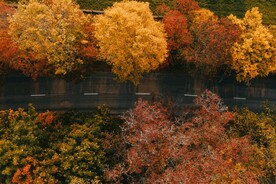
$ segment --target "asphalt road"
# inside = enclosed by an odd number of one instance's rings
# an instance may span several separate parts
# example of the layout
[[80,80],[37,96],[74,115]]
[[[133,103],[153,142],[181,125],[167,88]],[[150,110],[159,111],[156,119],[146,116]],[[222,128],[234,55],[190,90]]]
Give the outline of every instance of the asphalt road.
[[268,79],[261,79],[253,80],[250,86],[238,83],[232,78],[222,77],[218,77],[213,80],[195,78],[182,74],[176,74],[156,73],[150,74],[144,77],[139,86],[133,86],[130,82],[120,83],[114,80],[115,76],[110,73],[103,73],[95,73],[85,80],[78,83],[68,82],[62,80],[45,78],[40,78],[35,81],[29,78],[19,75],[8,76],[0,88],[0,108],[5,109],[9,108],[16,109],[20,107],[26,108],[30,102],[35,106],[37,110],[64,110],[68,109],[87,110],[93,110],[99,105],[105,104],[115,113],[119,113],[133,107],[133,105],[138,98],[146,99],[151,101],[158,98],[170,98],[178,106],[187,106],[192,105],[195,97],[201,94],[206,88],[218,94],[224,100],[225,104],[231,108],[235,106],[246,107],[246,106],[255,111],[260,111],[264,100],[272,104],[276,105],[276,80],[275,76]]

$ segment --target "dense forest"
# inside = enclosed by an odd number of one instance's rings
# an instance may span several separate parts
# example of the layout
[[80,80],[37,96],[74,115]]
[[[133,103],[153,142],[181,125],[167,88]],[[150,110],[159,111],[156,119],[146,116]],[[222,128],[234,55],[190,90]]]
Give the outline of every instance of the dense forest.
[[240,18],[232,14],[226,17],[219,17],[213,11],[200,7],[200,4],[192,0],[172,0],[168,5],[163,4],[156,8],[163,16],[162,22],[154,20],[149,3],[132,1],[116,3],[111,7],[106,9],[102,15],[93,16],[84,14],[80,9],[79,5],[69,0],[64,1],[56,0],[52,1],[32,1],[19,3],[18,10],[4,3],[1,3],[1,40],[0,44],[1,52],[1,74],[7,73],[9,69],[19,71],[35,79],[40,76],[56,77],[70,79],[83,78],[96,69],[97,63],[107,64],[112,72],[117,75],[118,80],[123,81],[131,80],[137,86],[143,74],[155,70],[175,70],[192,75],[202,75],[210,78],[218,73],[228,73],[236,76],[237,81],[249,84],[251,79],[273,75],[276,70],[275,48],[276,42],[270,28],[263,24],[263,15],[258,7],[247,10],[244,17]]
[[14,110],[0,110],[0,183],[79,183],[83,184],[88,183],[178,183],[182,182],[195,183],[275,183],[276,135],[275,124],[276,120],[275,109],[265,106],[263,112],[258,114],[251,111],[246,108],[229,111],[218,96],[207,90],[195,99],[195,108],[176,110],[173,104],[165,100],[150,102],[139,100],[132,109],[117,117],[110,115],[108,109],[104,106],[99,107],[97,113],[80,113],[72,111],[64,113],[50,112],[37,112],[32,105],[26,110],[22,109]]
[[[100,106],[96,112],[37,112],[31,104],[28,109],[9,109],[0,111],[0,183],[72,183],[192,183],[276,183],[276,119],[275,106],[265,104],[262,112],[256,113],[246,108],[237,108],[230,111],[220,97],[207,89],[195,98],[193,107],[187,108],[176,108],[169,97],[150,101],[138,100],[131,109],[118,116],[110,115],[108,107]],[[129,81],[137,85],[144,74],[154,71],[177,72],[211,78],[217,74],[232,75],[238,81],[250,86],[251,79],[276,75],[276,40],[268,25],[275,23],[275,1],[241,0],[196,1],[192,0],[158,0],[146,2],[134,1],[113,2],[112,0],[100,1],[44,0],[24,0],[19,2],[17,9],[5,2],[0,1],[0,72],[3,76],[18,72],[30,77],[34,80],[42,76],[69,80],[84,79],[92,72],[103,68],[114,73],[120,82]],[[80,8],[104,10],[103,14],[94,16],[85,14]],[[162,20],[155,20],[153,14],[163,15]]]

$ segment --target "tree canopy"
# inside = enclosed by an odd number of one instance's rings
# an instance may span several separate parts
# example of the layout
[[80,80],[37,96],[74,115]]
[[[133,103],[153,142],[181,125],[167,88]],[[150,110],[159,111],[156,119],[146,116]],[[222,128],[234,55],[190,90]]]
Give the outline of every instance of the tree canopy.
[[73,0],[64,0],[42,1],[32,0],[26,4],[19,4],[18,10],[11,19],[10,24],[10,30],[9,32],[13,39],[19,46],[19,47],[28,57],[32,65],[29,67],[38,68],[38,71],[32,71],[30,75],[34,75],[34,73],[38,73],[46,67],[52,67],[56,75],[64,75],[76,69],[80,65],[84,62],[78,56],[78,46],[81,45],[81,41],[85,39],[86,35],[84,33],[83,27],[88,21],[87,16],[80,10],[78,5]]
[[167,50],[166,35],[162,24],[154,20],[148,3],[129,1],[125,1],[123,2],[116,3],[111,7],[106,9],[103,15],[99,15],[95,17],[95,36],[98,41],[100,56],[112,66],[112,70],[118,77],[120,81],[129,80],[138,85],[139,80],[144,72],[148,72],[157,68],[162,63],[163,63],[167,55]]
[[18,59],[19,51],[18,47],[8,34],[9,28],[9,26],[8,17],[14,14],[16,10],[3,2],[0,2],[0,75],[5,74],[9,71],[9,69],[11,62]]
[[232,134],[239,136],[249,136],[253,142],[257,144],[260,149],[265,155],[265,168],[266,178],[261,178],[264,183],[268,182],[269,178],[272,179],[271,183],[275,182],[276,176],[276,118],[276,112],[275,106],[265,106],[264,111],[260,113],[255,113],[251,111],[247,108],[237,109],[235,111],[235,120],[231,129]]
[[237,39],[239,35],[239,31],[238,27],[234,25],[228,20],[223,18],[219,19],[214,13],[209,10],[205,9],[201,9],[195,11],[191,13],[191,24],[190,31],[194,38],[193,42],[190,49],[187,50],[192,50],[192,52],[186,52],[184,51],[183,55],[188,61],[205,63],[214,66],[212,67],[217,67],[223,64],[227,63],[232,60],[229,56],[229,51],[232,45]]
[[252,79],[259,76],[263,77],[268,75],[270,73],[274,73],[276,70],[276,40],[270,32],[269,29],[262,25],[262,14],[258,10],[256,7],[246,12],[244,19],[239,19],[232,15],[228,17],[232,22],[240,27],[242,31],[239,41],[234,44],[231,50],[233,61],[231,64],[231,68],[238,73],[236,77],[238,81],[243,81],[248,82]]
[[225,18],[220,18],[211,11],[207,9],[200,8],[195,0],[174,0],[173,2],[174,6],[172,8],[165,6],[160,7],[161,10],[165,10],[165,15],[163,21],[168,37],[168,45],[171,52],[170,53],[174,59],[171,61],[174,62],[180,59],[184,64],[187,62],[195,66],[193,72],[199,73],[205,75],[211,75],[216,73],[217,68],[230,63],[232,59],[230,52],[230,49],[235,41],[239,38],[240,31],[238,26],[234,25],[232,22]]
[[199,108],[190,112],[184,112],[179,117],[173,116],[167,107],[157,102],[151,104],[142,100],[138,101],[133,109],[123,115],[124,123],[122,126],[121,138],[118,145],[114,146],[115,152],[114,160],[121,160],[106,172],[106,178],[114,182],[139,183],[258,183],[258,177],[262,175],[262,170],[263,166],[261,160],[263,159],[261,154],[257,157],[253,157],[255,154],[256,146],[252,145],[247,137],[230,137],[227,132],[226,126],[232,121],[234,116],[223,103],[218,96],[209,91],[206,91],[196,99],[195,103]]
[[[262,23],[262,15],[256,7],[247,12],[244,18],[240,19],[232,15],[227,18],[220,18],[211,11],[207,9],[200,8],[198,3],[193,0],[173,0],[168,4],[158,8],[164,12],[163,23],[155,21],[149,8],[149,3],[130,1],[116,2],[112,7],[105,9],[104,14],[94,17],[85,15],[73,0],[32,0],[20,2],[17,11],[1,2],[1,8],[0,39],[1,73],[5,73],[10,68],[18,70],[31,77],[36,78],[43,75],[56,76],[68,79],[78,79],[91,72],[94,68],[94,61],[104,61],[111,66],[112,70],[120,81],[130,80],[137,85],[143,74],[156,69],[160,66],[165,66],[163,61],[167,60],[173,69],[181,69],[190,74],[200,74],[204,76],[214,76],[218,70],[224,72],[230,68],[235,71],[237,80],[248,82],[253,78],[266,76],[276,71],[276,39]],[[10,15],[10,22],[6,21]],[[110,70],[105,64],[105,69]]]

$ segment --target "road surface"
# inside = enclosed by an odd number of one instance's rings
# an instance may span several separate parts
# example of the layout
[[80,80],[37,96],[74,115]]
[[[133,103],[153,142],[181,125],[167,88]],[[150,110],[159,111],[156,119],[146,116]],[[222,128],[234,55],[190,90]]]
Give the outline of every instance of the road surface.
[[201,94],[206,88],[218,94],[224,100],[225,104],[231,108],[235,106],[244,107],[246,106],[255,111],[260,111],[264,101],[269,101],[270,104],[276,105],[276,78],[262,79],[253,80],[250,86],[238,83],[232,78],[222,77],[218,77],[213,80],[195,78],[183,74],[163,73],[153,73],[145,76],[139,86],[134,86],[131,82],[120,83],[113,79],[116,77],[111,73],[105,72],[99,72],[93,74],[85,80],[78,83],[68,82],[60,79],[40,78],[35,81],[27,77],[20,75],[14,75],[7,77],[5,81],[1,84],[0,93],[0,108],[5,109],[9,108],[16,109],[20,107],[26,108],[30,102],[35,106],[37,110],[64,110],[68,109],[87,110],[93,110],[99,105],[105,104],[115,113],[119,113],[131,108],[138,98],[146,99],[151,101],[157,98],[170,98],[176,105],[183,106],[187,106],[192,105],[195,97]]

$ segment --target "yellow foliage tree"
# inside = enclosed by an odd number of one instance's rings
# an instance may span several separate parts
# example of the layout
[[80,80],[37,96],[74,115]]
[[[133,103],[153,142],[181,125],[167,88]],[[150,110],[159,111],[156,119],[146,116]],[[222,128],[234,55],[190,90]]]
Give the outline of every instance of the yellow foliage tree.
[[[232,126],[231,130],[234,135],[242,136],[249,135],[253,142],[256,143],[265,156],[265,172],[267,179],[272,178],[276,179],[276,111],[275,107],[270,107],[266,105],[264,111],[260,113],[255,113],[246,108],[240,109],[236,109],[236,116]],[[262,182],[265,183],[269,183],[271,182]],[[271,183],[274,183],[272,180]]]
[[239,41],[234,44],[231,50],[233,61],[230,67],[237,73],[236,77],[238,81],[243,81],[248,82],[252,79],[258,76],[262,77],[266,76],[270,73],[274,73],[276,70],[276,40],[266,27],[262,23],[262,14],[259,12],[257,7],[256,7],[246,12],[245,16],[242,20],[232,15],[228,16],[228,17],[232,22],[240,27],[242,31]]
[[198,10],[196,10],[190,13],[191,15],[191,26],[190,30],[193,31],[197,31],[199,27],[207,23],[213,23],[213,24],[218,22],[218,17],[211,11],[207,9],[202,8]]
[[155,21],[149,8],[149,3],[130,1],[124,1],[116,3],[111,7],[106,9],[103,15],[96,16],[94,20],[95,32],[95,36],[98,41],[99,49],[102,59],[106,60],[112,67],[112,71],[117,75],[119,80],[123,81],[128,80],[132,81],[134,84],[138,84],[143,72],[148,72],[157,68],[165,59],[167,55],[167,48],[166,37],[162,23]]
[[63,75],[75,69],[84,62],[78,57],[78,49],[77,45],[87,36],[83,32],[83,26],[87,23],[88,19],[73,0],[60,0],[44,1],[32,0],[27,4],[19,4],[17,13],[10,19],[10,34],[14,40],[14,41],[18,43],[20,49],[28,55],[31,55],[33,59],[41,61],[47,61],[49,65],[53,65],[55,74],[59,74]]

